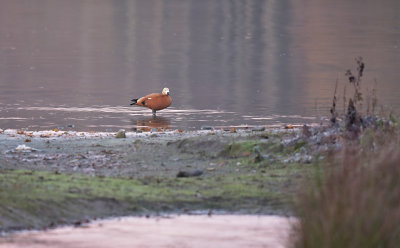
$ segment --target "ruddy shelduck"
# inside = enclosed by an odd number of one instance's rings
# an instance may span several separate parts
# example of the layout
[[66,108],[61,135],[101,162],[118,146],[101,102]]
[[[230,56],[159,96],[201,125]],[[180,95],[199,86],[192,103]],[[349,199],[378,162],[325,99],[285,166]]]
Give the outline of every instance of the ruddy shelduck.
[[159,93],[153,93],[137,99],[131,99],[132,103],[129,105],[136,105],[144,107],[146,107],[152,110],[154,116],[156,115],[156,111],[164,109],[170,106],[172,102],[172,100],[170,96],[170,93],[169,88],[164,88],[161,94]]

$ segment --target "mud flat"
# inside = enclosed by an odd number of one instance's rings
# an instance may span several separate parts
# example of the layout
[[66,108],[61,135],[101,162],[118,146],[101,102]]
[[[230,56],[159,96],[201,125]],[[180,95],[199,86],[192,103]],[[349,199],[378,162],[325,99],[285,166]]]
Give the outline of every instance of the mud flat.
[[57,130],[40,132],[16,130],[0,130],[0,231],[7,233],[18,230],[51,228],[68,224],[79,225],[93,219],[127,215],[146,216],[156,216],[162,213],[189,214],[193,212],[216,213],[291,215],[290,205],[297,185],[303,172],[311,169],[310,163],[316,159],[320,159],[321,149],[329,149],[319,145],[327,139],[329,144],[330,131],[318,131],[319,137],[308,137],[301,128],[289,127],[285,129],[256,128],[252,129],[206,130],[191,132],[172,131],[166,132],[127,132],[124,138],[116,138],[116,133],[99,133],[65,132]]
[[53,247],[73,248],[88,247],[160,247],[172,247],[176,248],[185,247],[227,247],[231,248],[240,247],[287,247],[289,240],[291,226],[295,223],[295,219],[276,216],[222,215],[210,216],[198,215],[168,216],[154,218],[134,217],[97,221],[81,227],[65,227],[52,230],[37,232],[27,232],[9,236],[0,241],[0,247],[23,247],[30,248]]

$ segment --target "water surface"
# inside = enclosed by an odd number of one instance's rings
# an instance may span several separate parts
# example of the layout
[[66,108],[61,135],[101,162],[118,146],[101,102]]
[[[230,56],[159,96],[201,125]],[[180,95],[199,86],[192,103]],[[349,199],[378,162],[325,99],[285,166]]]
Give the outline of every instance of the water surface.
[[[278,125],[282,123],[301,123],[318,122],[321,117],[328,115],[336,80],[339,80],[339,96],[341,100],[345,83],[344,71],[355,67],[354,57],[362,56],[366,64],[366,71],[363,83],[364,90],[377,87],[380,104],[395,111],[400,107],[400,1],[392,0],[381,2],[371,0],[339,1],[293,0],[284,1],[172,0],[164,1],[60,0],[2,0],[0,12],[0,128],[24,128],[36,130],[59,128],[83,130],[106,130],[131,129],[141,126],[194,129],[204,126],[261,125]],[[170,108],[159,112],[157,118],[153,120],[150,110],[129,107],[129,99],[160,91],[169,86],[174,101]],[[346,94],[351,91],[348,84]]]

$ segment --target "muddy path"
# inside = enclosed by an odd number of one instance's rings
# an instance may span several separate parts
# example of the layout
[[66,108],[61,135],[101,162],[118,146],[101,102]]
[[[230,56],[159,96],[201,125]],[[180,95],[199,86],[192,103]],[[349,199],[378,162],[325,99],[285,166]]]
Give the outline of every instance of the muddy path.
[[305,140],[299,129],[287,129],[271,130],[257,129],[253,130],[204,131],[188,132],[126,133],[126,138],[116,138],[114,133],[89,133],[50,131],[36,132],[5,130],[0,133],[0,230],[8,232],[13,230],[46,228],[67,224],[79,225],[90,219],[112,216],[141,215],[158,215],[158,213],[189,213],[193,212],[216,213],[278,214],[283,215],[291,214],[290,205],[294,192],[303,172],[310,169],[310,163],[316,151],[312,149],[309,140]]

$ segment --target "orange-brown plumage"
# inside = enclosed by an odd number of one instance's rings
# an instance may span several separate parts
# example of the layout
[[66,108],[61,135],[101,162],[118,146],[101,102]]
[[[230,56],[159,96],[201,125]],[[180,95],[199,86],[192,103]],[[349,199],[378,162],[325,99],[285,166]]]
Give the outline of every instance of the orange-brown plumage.
[[169,90],[168,88],[164,88],[161,94],[159,93],[153,93],[145,96],[138,99],[134,99],[130,100],[132,101],[131,105],[136,105],[144,107],[146,107],[153,110],[153,114],[155,115],[156,111],[164,109],[170,106],[172,102],[172,100],[170,96],[169,95]]

